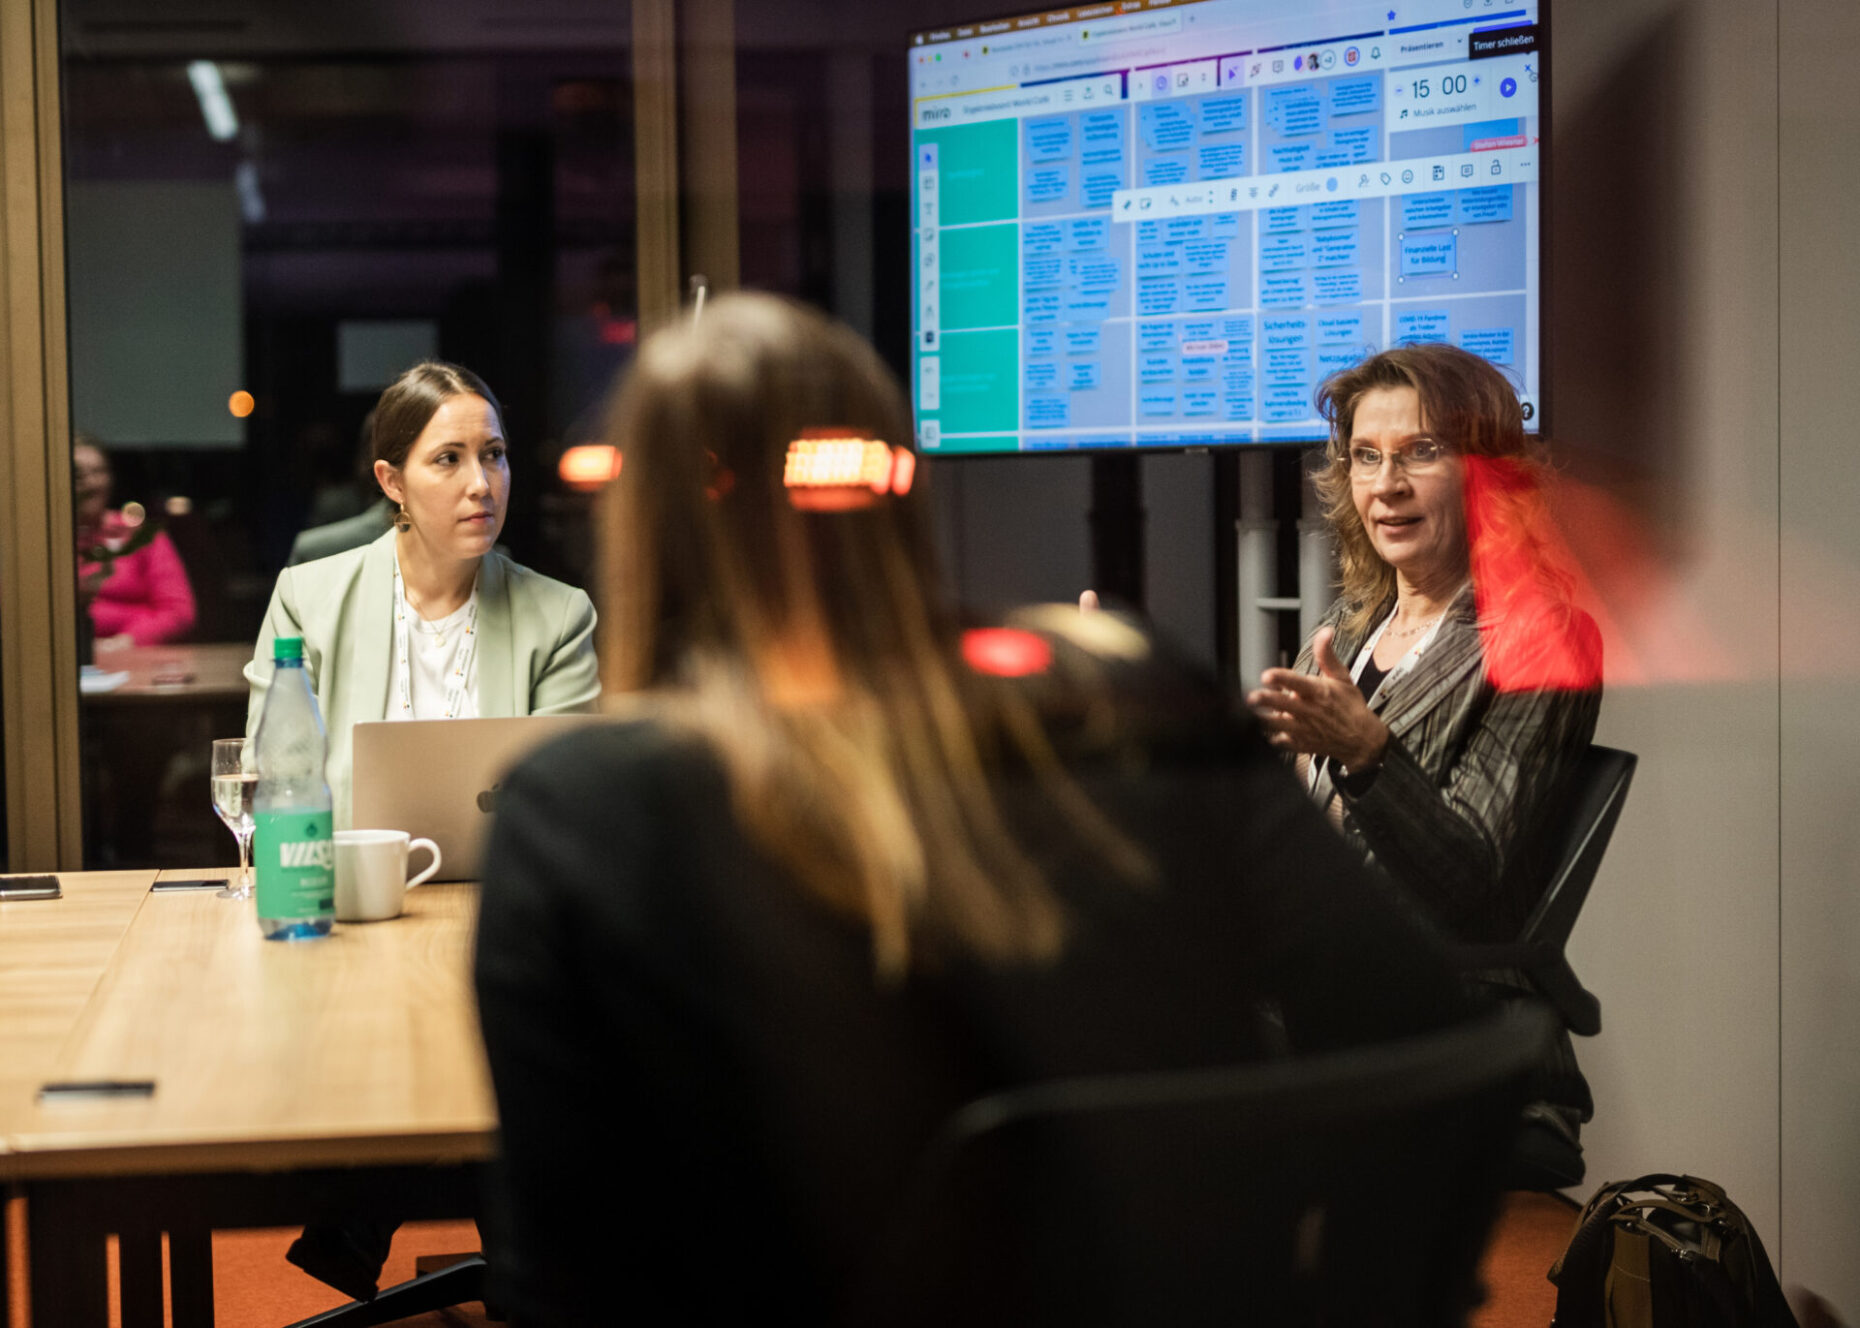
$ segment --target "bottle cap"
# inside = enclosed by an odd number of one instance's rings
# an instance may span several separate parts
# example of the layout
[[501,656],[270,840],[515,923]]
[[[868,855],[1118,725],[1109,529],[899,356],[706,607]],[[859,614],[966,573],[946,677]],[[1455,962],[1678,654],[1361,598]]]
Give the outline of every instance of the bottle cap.
[[301,661],[303,654],[303,637],[280,637],[274,639],[274,662]]

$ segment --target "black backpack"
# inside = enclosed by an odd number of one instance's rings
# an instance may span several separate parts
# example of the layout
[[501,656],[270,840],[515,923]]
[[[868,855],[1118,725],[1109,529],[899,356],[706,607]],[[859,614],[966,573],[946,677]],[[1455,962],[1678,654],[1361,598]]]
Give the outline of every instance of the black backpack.
[[1785,1301],[1768,1256],[1747,1218],[1716,1184],[1695,1177],[1653,1174],[1603,1186],[1582,1210],[1569,1245],[1548,1276],[1559,1289],[1553,1328],[1797,1328],[1797,1321]]

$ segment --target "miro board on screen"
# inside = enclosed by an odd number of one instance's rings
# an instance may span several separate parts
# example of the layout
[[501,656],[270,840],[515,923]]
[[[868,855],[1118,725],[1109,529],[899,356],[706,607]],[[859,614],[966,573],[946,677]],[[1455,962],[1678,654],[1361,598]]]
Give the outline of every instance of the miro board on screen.
[[1124,0],[914,32],[909,44],[913,166],[913,395],[920,448],[931,455],[1144,447],[1173,448],[1322,440],[1313,394],[1324,378],[1374,350],[1404,342],[1447,341],[1493,361],[1516,383],[1531,429],[1540,418],[1543,0]]

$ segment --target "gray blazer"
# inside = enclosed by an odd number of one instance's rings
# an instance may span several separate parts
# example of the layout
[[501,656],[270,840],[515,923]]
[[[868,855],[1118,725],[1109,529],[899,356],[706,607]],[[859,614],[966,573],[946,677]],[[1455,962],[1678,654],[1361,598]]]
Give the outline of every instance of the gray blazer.
[[[350,825],[353,723],[385,718],[392,683],[394,534],[391,530],[367,545],[285,570],[279,576],[246,678],[250,687],[247,736],[255,734],[273,668],[273,641],[280,636],[303,636],[306,666],[328,732],[329,752],[326,768],[338,829]],[[586,592],[525,569],[494,550],[483,559],[478,584],[477,700],[480,716],[504,717],[592,710],[600,694],[594,646],[595,610]]]
[[[1590,617],[1574,609],[1566,626],[1567,649],[1597,663],[1595,687],[1575,690],[1501,691],[1489,679],[1472,588],[1469,584],[1449,609],[1432,643],[1410,672],[1387,687],[1373,706],[1392,733],[1383,764],[1359,793],[1342,788],[1343,833],[1423,906],[1434,923],[1455,939],[1472,942],[1513,940],[1544,887],[1548,867],[1538,850],[1544,821],[1575,762],[1592,740],[1600,702],[1599,635]],[[1338,630],[1332,649],[1348,665],[1366,636],[1341,628],[1348,606],[1338,601],[1322,621]],[[1328,763],[1312,791],[1321,805],[1328,805],[1334,785]],[[1308,641],[1294,666],[1303,673],[1317,672]]]

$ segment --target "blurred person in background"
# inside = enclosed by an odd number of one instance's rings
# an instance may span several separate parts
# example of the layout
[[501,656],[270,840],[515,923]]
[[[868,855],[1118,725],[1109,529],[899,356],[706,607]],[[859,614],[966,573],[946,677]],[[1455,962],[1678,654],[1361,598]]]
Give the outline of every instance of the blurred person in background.
[[[711,303],[700,326],[665,329],[646,342],[620,399],[612,436],[626,460],[606,499],[602,664],[615,718],[544,748],[506,780],[486,861],[475,978],[501,1123],[501,1158],[484,1217],[495,1296],[517,1324],[605,1323],[624,1308],[689,1324],[776,1317],[835,1323],[919,1155],[950,1111],[986,1091],[1075,1074],[1218,1065],[1403,1035],[1454,1021],[1464,996],[1439,955],[1371,886],[1359,858],[1327,830],[1245,712],[1118,615],[1049,608],[964,634],[940,591],[904,396],[868,344],[818,313],[771,295],[731,294]],[[809,483],[810,443],[837,438],[874,464],[836,486]]]
[[[1340,551],[1342,590],[1291,669],[1268,669],[1249,699],[1276,746],[1295,755],[1298,777],[1350,844],[1397,883],[1431,923],[1452,939],[1476,944],[1513,941],[1544,890],[1552,865],[1543,840],[1573,767],[1592,741],[1602,694],[1601,642],[1593,620],[1573,603],[1544,509],[1547,469],[1525,433],[1517,391],[1489,361],[1449,344],[1405,344],[1372,356],[1322,385],[1318,404],[1333,430],[1316,484]],[[1565,1033],[1541,1085],[1546,1102],[1530,1119],[1543,1138],[1543,1187],[1579,1184],[1583,1174],[1576,1128],[1593,1112],[1590,1094]],[[1493,975],[1500,988],[1529,988],[1522,975]]]
[[72,449],[79,595],[90,618],[96,649],[107,650],[118,646],[162,644],[183,639],[195,623],[196,605],[186,570],[167,533],[150,525],[141,505],[132,504],[124,511],[110,510],[113,475],[107,455],[94,439],[79,433]]

